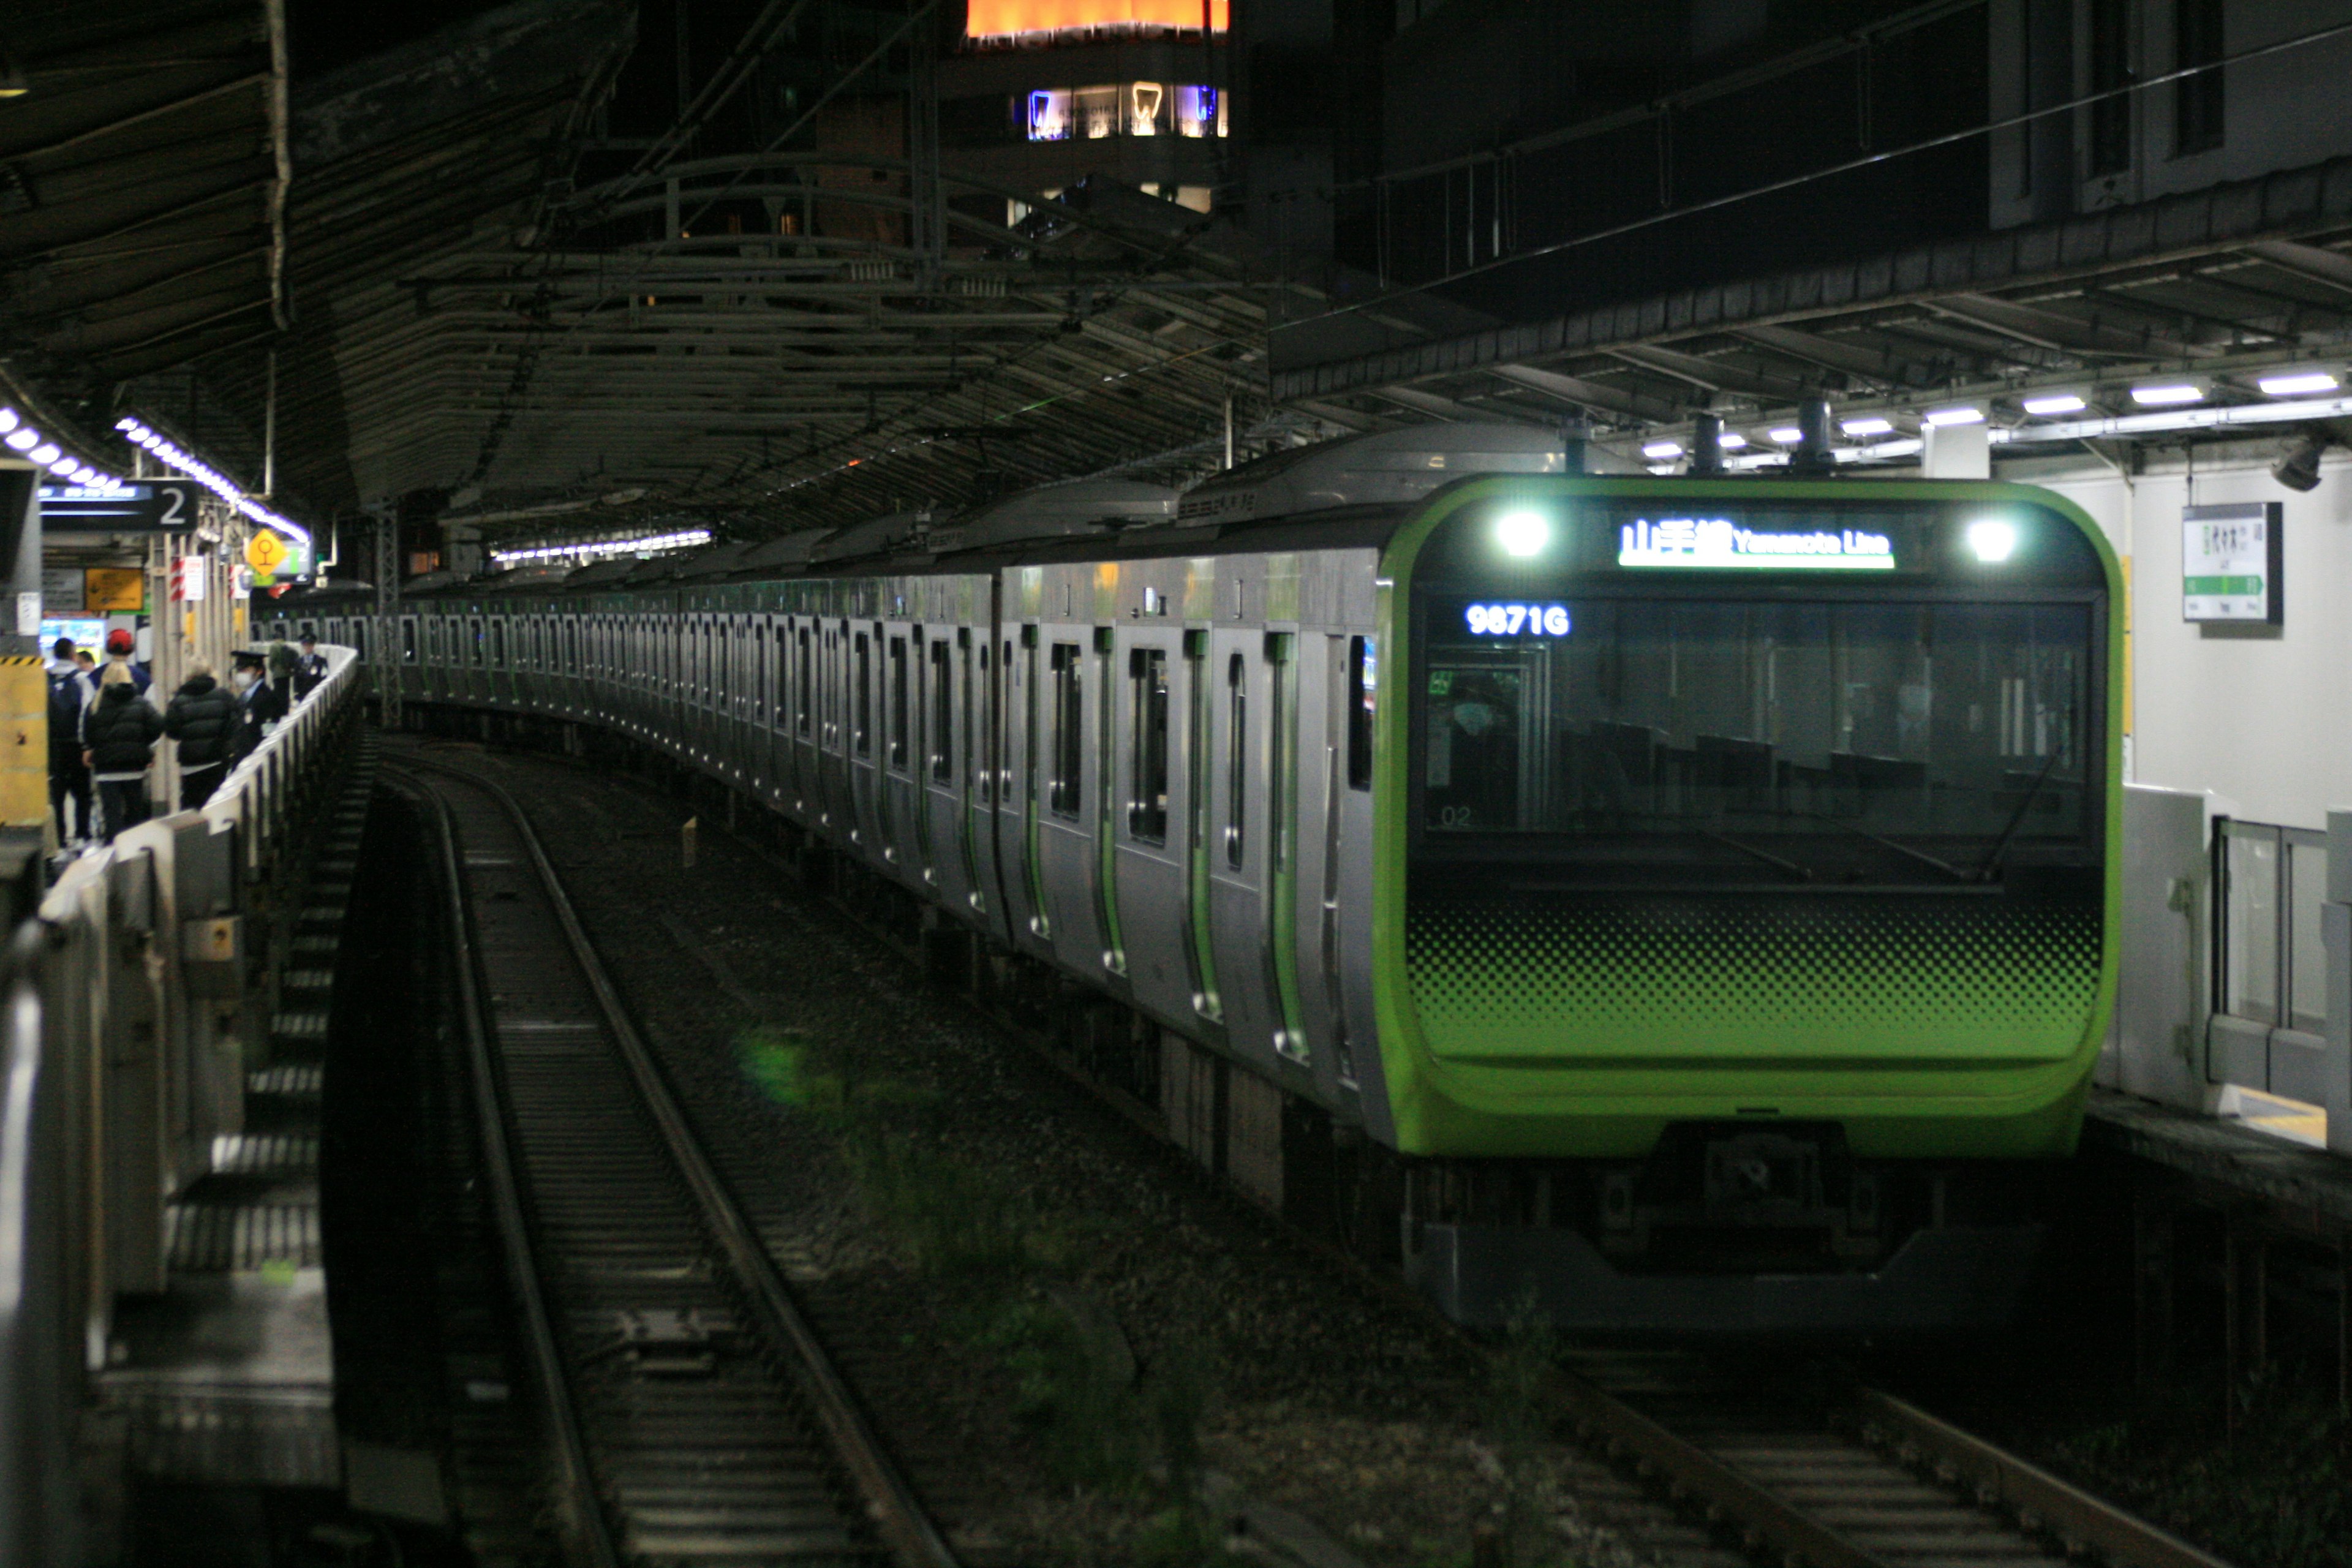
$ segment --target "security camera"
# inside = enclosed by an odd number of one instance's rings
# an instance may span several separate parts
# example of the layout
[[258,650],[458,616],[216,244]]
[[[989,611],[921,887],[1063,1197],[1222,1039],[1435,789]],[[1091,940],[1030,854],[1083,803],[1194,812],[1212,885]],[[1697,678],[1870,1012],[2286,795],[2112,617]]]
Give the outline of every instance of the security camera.
[[2307,492],[2315,489],[2320,482],[2319,466],[2322,456],[2334,442],[2333,434],[2324,430],[2315,430],[2306,433],[2293,447],[2272,465],[2271,474],[2280,484],[2299,492]]

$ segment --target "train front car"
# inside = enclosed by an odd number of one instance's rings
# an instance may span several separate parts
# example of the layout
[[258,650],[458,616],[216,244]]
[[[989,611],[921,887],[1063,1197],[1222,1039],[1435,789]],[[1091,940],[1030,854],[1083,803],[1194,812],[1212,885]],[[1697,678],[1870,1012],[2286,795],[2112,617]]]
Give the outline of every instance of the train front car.
[[1568,479],[1474,480],[1440,495],[1387,546],[1383,625],[1392,673],[1381,711],[1374,950],[1385,1097],[1407,1169],[1407,1262],[1421,1285],[1462,1321],[1493,1322],[1529,1290],[1562,1326],[1679,1331],[1945,1330],[1997,1322],[2011,1312],[2038,1250],[2040,1178],[2074,1146],[2083,1097],[2113,1000],[2120,810],[2117,566],[2094,524],[2047,492],[1991,483]]

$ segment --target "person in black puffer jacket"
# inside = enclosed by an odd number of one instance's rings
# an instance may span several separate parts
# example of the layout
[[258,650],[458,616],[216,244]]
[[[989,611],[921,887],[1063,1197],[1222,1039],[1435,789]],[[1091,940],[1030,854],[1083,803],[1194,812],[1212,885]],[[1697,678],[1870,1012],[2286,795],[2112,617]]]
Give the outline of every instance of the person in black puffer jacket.
[[119,832],[146,818],[145,773],[152,760],[154,742],[163,735],[163,719],[141,696],[127,667],[110,666],[103,673],[97,700],[82,717],[83,758],[98,787],[102,820],[102,840],[110,843]]
[[196,662],[171,702],[164,717],[164,732],[176,740],[182,777],[180,805],[183,810],[201,806],[221,782],[239,715],[236,699],[216,682],[208,666]]

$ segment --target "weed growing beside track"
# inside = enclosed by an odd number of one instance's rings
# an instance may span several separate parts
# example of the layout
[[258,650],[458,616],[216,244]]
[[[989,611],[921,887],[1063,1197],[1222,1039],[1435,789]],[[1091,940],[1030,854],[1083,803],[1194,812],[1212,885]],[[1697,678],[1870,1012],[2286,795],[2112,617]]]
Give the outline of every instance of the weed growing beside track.
[[936,1093],[900,1079],[864,1072],[856,1052],[826,1048],[792,1031],[761,1026],[741,1033],[735,1045],[745,1075],[776,1103],[819,1124],[835,1140],[862,1200],[915,1270],[936,1290],[950,1333],[999,1357],[1019,1377],[1018,1417],[1035,1431],[1054,1476],[1066,1485],[1116,1499],[1157,1503],[1159,1511],[1132,1542],[1137,1564],[1216,1568],[1259,1561],[1227,1552],[1202,1501],[1202,1426],[1213,1395],[1209,1357],[1196,1342],[1182,1339],[1141,1366],[1113,1315],[1084,1294],[1069,1266],[1075,1243],[990,1173],[941,1152],[934,1136],[941,1108]]

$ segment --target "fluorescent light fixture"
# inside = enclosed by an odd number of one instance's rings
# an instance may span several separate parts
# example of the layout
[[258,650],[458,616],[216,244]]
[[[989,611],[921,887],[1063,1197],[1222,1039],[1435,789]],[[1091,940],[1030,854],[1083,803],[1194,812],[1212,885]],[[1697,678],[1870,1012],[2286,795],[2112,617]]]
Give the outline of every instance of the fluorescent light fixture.
[[312,541],[308,530],[250,498],[229,478],[132,416],[126,416],[117,420],[115,428],[134,444],[154,454],[163,462],[195,479],[223,501],[252,521],[308,544]]
[[1681,457],[1685,449],[1678,442],[1672,440],[1659,440],[1645,444],[1642,448],[1643,457],[1655,460],[1669,460]]
[[1922,416],[1924,423],[1931,426],[1952,426],[1982,424],[1986,416],[1981,409],[1972,405],[1958,405],[1927,411]]
[[1720,434],[1718,444],[1720,448],[1727,451],[1742,449],[1749,445],[1748,438],[1738,432],[1727,430]]
[[26,452],[39,443],[38,432],[28,426],[21,426],[5,436],[5,443],[7,447],[20,453]]
[[1989,438],[2000,444],[2029,444],[2109,438],[2196,429],[2273,425],[2299,421],[2352,417],[2352,395],[2329,398],[2179,408],[2168,411],[1991,429]]
[[51,473],[60,476],[70,476],[79,465],[78,459],[61,453],[58,457],[51,460],[48,465]]
[[492,561],[501,563],[611,557],[631,554],[644,555],[690,548],[709,543],[713,536],[708,529],[690,529],[669,533],[590,541],[491,551]]
[[2022,399],[2021,406],[2028,415],[2038,416],[2049,416],[2078,412],[2086,407],[2084,399],[2074,394],[2053,394]]
[[1505,552],[1515,557],[1532,557],[1541,552],[1549,542],[1551,531],[1549,520],[1541,512],[1523,509],[1506,512],[1497,518],[1494,529],[1496,541]]
[[1801,444],[1803,437],[1802,429],[1795,426],[1773,427],[1768,431],[1769,438],[1777,443],[1786,446]]
[[2263,376],[2255,384],[2265,395],[2276,396],[2315,395],[2335,390],[2338,384],[2337,377],[2325,371],[2303,371]]
[[1966,542],[1979,561],[1987,563],[1999,563],[2008,561],[2015,551],[2018,542],[2018,531],[2012,523],[2000,519],[1984,519],[1970,522],[1965,531]]
[[19,416],[12,407],[0,406],[0,435],[15,430],[21,422]]
[[1892,434],[1894,427],[1892,422],[1884,416],[1866,416],[1841,421],[1841,429],[1848,436],[1857,437],[1869,437]]
[[46,465],[55,462],[62,454],[62,449],[53,442],[45,442],[37,446],[28,455],[31,460],[37,464]]
[[2200,402],[2205,395],[2203,389],[2192,383],[2155,383],[2132,387],[2129,392],[2135,403],[2143,406],[2173,406]]

